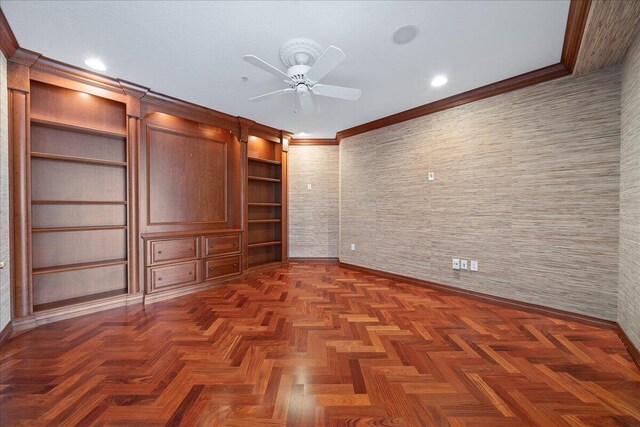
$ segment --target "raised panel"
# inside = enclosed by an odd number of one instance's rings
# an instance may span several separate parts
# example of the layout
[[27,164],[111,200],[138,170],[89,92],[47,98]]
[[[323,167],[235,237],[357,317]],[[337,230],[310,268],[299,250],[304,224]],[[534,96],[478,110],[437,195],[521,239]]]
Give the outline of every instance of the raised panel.
[[166,262],[178,261],[190,259],[196,259],[198,256],[198,246],[199,238],[195,237],[187,237],[189,238],[149,241],[149,248],[148,261],[150,265]]
[[204,256],[207,257],[225,254],[235,253],[241,250],[240,234],[231,234],[229,235],[216,235],[204,236]]
[[148,196],[148,220],[150,225],[169,224],[212,223],[227,222],[227,142],[147,126],[147,174]]
[[241,258],[239,254],[234,256],[230,256],[210,259],[204,259],[204,280],[210,280],[230,275],[239,274],[241,270]]
[[198,268],[199,261],[192,261],[164,266],[148,268],[149,279],[148,282],[151,285],[149,291],[152,292],[163,289],[189,285],[197,283],[199,281]]

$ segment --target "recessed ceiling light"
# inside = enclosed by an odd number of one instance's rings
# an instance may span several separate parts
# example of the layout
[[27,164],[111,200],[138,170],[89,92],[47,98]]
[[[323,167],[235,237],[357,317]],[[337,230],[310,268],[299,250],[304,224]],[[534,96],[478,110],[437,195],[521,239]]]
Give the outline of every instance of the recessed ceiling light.
[[393,33],[392,39],[394,43],[400,45],[409,43],[417,37],[419,30],[417,26],[413,25],[407,25],[402,27],[401,27]]
[[431,82],[431,86],[435,87],[439,87],[445,85],[448,81],[447,77],[443,75],[439,75],[435,77],[434,77]]
[[107,68],[104,63],[100,60],[96,58],[90,58],[85,60],[85,64],[91,68],[95,70],[101,71],[105,71],[108,69]]

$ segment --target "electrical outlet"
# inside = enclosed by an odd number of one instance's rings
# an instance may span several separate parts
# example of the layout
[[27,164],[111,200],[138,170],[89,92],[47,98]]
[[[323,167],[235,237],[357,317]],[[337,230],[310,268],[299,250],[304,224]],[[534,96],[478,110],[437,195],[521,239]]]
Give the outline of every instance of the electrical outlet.
[[351,251],[355,251],[356,249],[356,245],[355,243],[351,243]]
[[434,172],[428,172],[428,179],[429,181],[433,181],[435,177],[434,174]]
[[470,263],[470,270],[473,271],[479,271],[478,268],[478,261],[475,260],[471,260]]
[[452,266],[453,270],[460,270],[460,260],[458,259],[452,259]]
[[312,184],[307,184],[307,190],[312,190]]
[[460,269],[465,270],[467,270],[468,266],[467,268],[467,260],[462,259],[461,261],[460,259]]

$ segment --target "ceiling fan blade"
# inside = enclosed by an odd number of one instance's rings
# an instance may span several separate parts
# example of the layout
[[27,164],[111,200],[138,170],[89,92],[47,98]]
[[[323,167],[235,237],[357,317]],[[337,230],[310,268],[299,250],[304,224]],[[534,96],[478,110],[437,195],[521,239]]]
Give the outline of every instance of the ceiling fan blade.
[[295,91],[295,89],[291,88],[287,88],[264,94],[259,96],[253,97],[248,100],[252,101],[260,101],[273,95],[285,93]]
[[312,92],[316,95],[329,97],[343,99],[353,101],[358,100],[360,97],[362,92],[360,89],[337,86],[331,85],[315,84],[312,88]]
[[308,95],[297,95],[302,112],[306,114],[315,112],[315,109],[311,94],[306,94]]
[[307,71],[306,76],[307,79],[313,82],[317,82],[321,79],[343,61],[347,56],[338,48],[334,46],[330,46],[315,62],[311,68]]
[[273,66],[253,55],[245,55],[243,58],[245,61],[277,77],[285,78],[286,80],[290,80],[289,76],[277,68]]

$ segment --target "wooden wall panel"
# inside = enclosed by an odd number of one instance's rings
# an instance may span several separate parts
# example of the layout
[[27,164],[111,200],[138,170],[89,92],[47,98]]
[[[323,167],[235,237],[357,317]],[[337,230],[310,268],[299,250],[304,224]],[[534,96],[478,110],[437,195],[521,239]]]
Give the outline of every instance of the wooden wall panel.
[[[317,146],[293,145],[289,147],[288,157],[289,179],[288,197],[289,205],[289,256],[294,257],[320,257],[325,258],[338,256],[338,232],[339,180],[338,176],[339,150],[338,145],[323,145]],[[312,184],[312,190],[307,189],[308,184]]]
[[638,36],[630,50],[623,66],[622,77],[621,151],[620,214],[620,231],[619,304],[618,319],[619,323],[635,346],[640,350],[640,36]]
[[[343,262],[608,319],[615,319],[617,300],[617,249],[619,163],[620,74],[618,68],[578,78],[563,78],[341,140],[340,149],[340,258]],[[453,272],[450,261],[453,257],[479,260],[480,272]],[[434,182],[426,180],[429,171],[436,173]],[[356,243],[356,251],[351,251],[350,243]]]
[[38,182],[38,186],[33,186],[32,193],[33,200],[87,200],[122,201],[126,200],[126,171],[123,167],[106,165],[100,166],[47,159],[33,158],[32,163],[32,182]]
[[227,222],[227,152],[227,141],[201,138],[168,130],[149,127],[147,134],[147,172],[148,180],[149,224],[197,223]]
[[98,230],[94,231],[66,232],[33,233],[33,268],[81,263],[85,262],[118,259],[126,259],[126,230]]
[[[125,265],[118,265],[88,270],[72,271],[68,272],[34,276],[34,304],[37,305],[49,303],[53,301],[80,297],[89,294],[96,294],[116,290],[121,290],[123,294],[127,290],[121,285],[127,281]],[[82,282],[82,286],[77,285]]]

